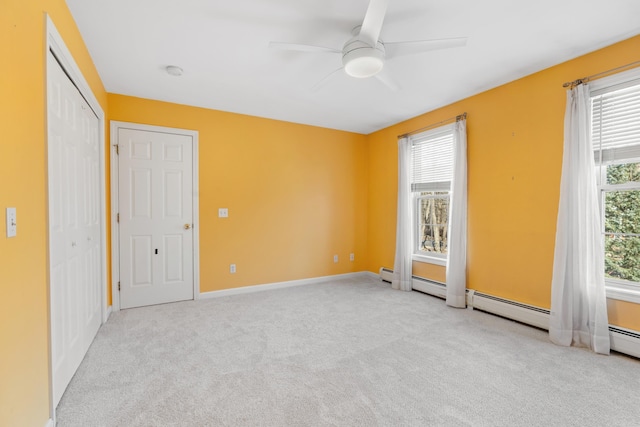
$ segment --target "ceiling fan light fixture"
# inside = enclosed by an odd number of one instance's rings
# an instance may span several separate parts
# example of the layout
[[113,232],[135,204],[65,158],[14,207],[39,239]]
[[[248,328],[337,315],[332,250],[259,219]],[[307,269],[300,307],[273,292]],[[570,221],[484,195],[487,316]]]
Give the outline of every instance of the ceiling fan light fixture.
[[384,63],[381,59],[374,56],[362,56],[353,58],[345,64],[345,72],[349,75],[356,78],[366,78],[376,75],[383,67]]
[[385,53],[383,44],[379,42],[375,48],[369,46],[357,39],[346,44],[343,50],[343,63],[345,71],[348,75],[357,78],[364,78],[371,77],[381,71],[384,65]]

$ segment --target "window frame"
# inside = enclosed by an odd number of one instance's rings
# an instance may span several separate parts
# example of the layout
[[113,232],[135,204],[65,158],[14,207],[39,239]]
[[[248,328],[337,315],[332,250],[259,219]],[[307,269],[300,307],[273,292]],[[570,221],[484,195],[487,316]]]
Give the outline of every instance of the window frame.
[[[440,193],[448,199],[450,204],[452,196],[451,185],[453,178],[453,169],[449,181],[434,182],[428,187],[413,188],[413,181],[411,192],[413,211],[413,229],[412,260],[425,263],[442,266],[447,266],[448,253],[439,253],[420,250],[420,217],[419,213],[420,205],[420,200],[426,197],[434,197],[436,196],[421,196],[421,193],[427,192]],[[436,139],[446,134],[450,134],[453,139],[454,128],[453,124],[447,124],[410,136],[410,144],[424,142],[426,145],[430,139]],[[447,221],[447,227],[449,226],[450,216],[450,205],[449,205]],[[453,151],[451,153],[451,164],[453,168]],[[412,149],[412,163],[414,161]],[[451,148],[453,149],[453,140]]]
[[[610,184],[606,183],[607,166],[611,164],[627,164],[640,162],[640,157],[630,157],[610,162],[599,161],[597,156],[600,152],[600,148],[596,146],[592,136],[594,154],[598,193],[601,216],[601,234],[604,249],[605,236],[612,233],[605,233],[605,208],[606,194],[610,192],[634,190],[640,190],[640,182],[629,182],[621,184]],[[590,95],[592,102],[595,97],[609,91],[613,91],[627,87],[640,85],[640,67],[597,80],[589,84],[590,88]],[[607,298],[625,301],[640,304],[640,282],[605,277],[605,286]],[[603,271],[606,266],[602,265]],[[591,117],[593,121],[593,111]]]
[[[622,279],[618,279],[605,276],[605,285],[608,298],[622,300],[636,303],[640,303],[640,282],[636,282]],[[607,193],[618,191],[640,190],[640,182],[631,182],[633,183],[616,184],[609,184],[599,185],[599,200],[601,216],[601,233],[604,245],[605,236],[613,233],[607,233],[605,229],[605,202]],[[631,161],[626,163],[637,163],[640,159],[630,159]],[[621,233],[631,235],[634,233]]]
[[[446,265],[447,253],[443,253],[424,251],[420,249],[420,240],[421,236],[420,229],[420,201],[424,199],[447,199],[449,205],[447,211],[448,213],[450,208],[451,194],[451,190],[437,190],[432,193],[440,193],[442,194],[426,195],[419,194],[429,191],[417,191],[412,193],[413,199],[415,220],[414,223],[414,238],[413,259],[418,261],[440,265]],[[447,217],[447,226],[448,228],[449,215]]]

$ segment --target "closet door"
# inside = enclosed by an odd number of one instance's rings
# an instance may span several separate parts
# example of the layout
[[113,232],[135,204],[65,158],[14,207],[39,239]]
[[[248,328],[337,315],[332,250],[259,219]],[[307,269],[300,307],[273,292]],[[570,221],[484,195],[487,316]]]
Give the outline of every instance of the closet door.
[[193,299],[194,291],[193,183],[194,145],[193,136],[176,132],[135,129],[136,125],[132,123],[131,128],[119,128],[117,133],[119,152],[119,213],[120,275],[120,305],[121,309]]
[[99,128],[98,118],[76,88],[53,55],[49,51],[47,79],[48,116],[49,254],[53,401],[56,406],[94,338],[101,323],[100,264],[101,235],[100,229]]

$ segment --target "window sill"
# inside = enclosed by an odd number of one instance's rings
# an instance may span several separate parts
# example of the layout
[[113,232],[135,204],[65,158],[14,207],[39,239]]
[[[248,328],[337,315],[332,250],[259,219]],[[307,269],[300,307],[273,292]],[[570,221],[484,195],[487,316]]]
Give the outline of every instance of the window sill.
[[412,256],[412,260],[415,261],[425,263],[433,264],[435,265],[446,266],[446,258],[442,258],[429,256],[420,254],[413,254]]
[[607,298],[640,304],[640,287],[632,284],[627,284],[615,282],[605,281],[606,294]]

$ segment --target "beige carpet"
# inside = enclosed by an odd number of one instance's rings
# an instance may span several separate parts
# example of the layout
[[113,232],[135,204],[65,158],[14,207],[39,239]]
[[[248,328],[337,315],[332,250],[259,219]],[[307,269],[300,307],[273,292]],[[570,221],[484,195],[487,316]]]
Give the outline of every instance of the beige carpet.
[[442,425],[461,426],[640,426],[640,360],[620,355],[600,356],[583,349],[558,347],[549,342],[546,332],[477,311],[447,308],[442,300],[414,292],[395,291],[381,281],[364,277],[207,300],[162,305],[118,312],[103,326],[57,409],[58,426],[414,426]]

